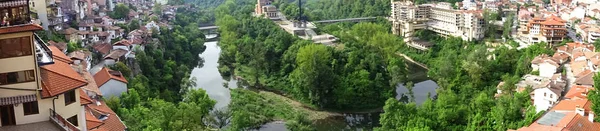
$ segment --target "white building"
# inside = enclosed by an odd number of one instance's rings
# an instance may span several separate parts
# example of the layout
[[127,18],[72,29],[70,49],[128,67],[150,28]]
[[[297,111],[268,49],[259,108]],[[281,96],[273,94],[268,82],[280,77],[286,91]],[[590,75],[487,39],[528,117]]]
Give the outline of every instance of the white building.
[[548,87],[550,88],[540,88],[536,89],[533,91],[534,95],[533,98],[534,98],[533,102],[535,107],[536,107],[536,112],[544,111],[550,108],[558,102],[562,92],[563,92],[564,88],[554,88]]
[[410,1],[394,1],[391,6],[393,10],[389,19],[393,24],[392,30],[394,34],[400,35],[406,37],[410,37],[415,30],[425,29],[430,30],[445,36],[451,36],[460,37],[464,40],[470,41],[473,40],[479,40],[483,38],[485,30],[483,26],[485,23],[483,19],[483,10],[454,10],[451,3],[442,2],[431,4],[415,5]]
[[95,74],[94,73],[94,78],[98,87],[99,87],[100,91],[101,92],[103,97],[108,98],[112,97],[112,96],[116,97],[120,97],[121,94],[127,91],[127,83],[128,83],[124,76],[118,71],[114,71],[104,67],[104,68]]
[[558,61],[551,57],[545,54],[542,54],[542,55],[535,57],[533,61],[532,59],[531,66],[534,72],[535,71],[539,71],[539,76],[550,78],[556,73],[560,66]]

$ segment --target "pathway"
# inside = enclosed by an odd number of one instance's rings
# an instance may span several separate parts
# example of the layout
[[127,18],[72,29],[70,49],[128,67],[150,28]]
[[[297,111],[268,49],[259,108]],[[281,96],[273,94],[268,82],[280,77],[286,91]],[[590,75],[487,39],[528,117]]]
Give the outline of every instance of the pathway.
[[405,58],[405,59],[425,69],[429,70],[429,68],[424,64],[413,60],[413,59],[406,55],[402,53],[398,53],[396,54]]
[[89,73],[90,71],[91,75],[94,75],[98,72],[104,67],[105,67],[104,60],[102,60],[102,61],[90,68]]
[[572,70],[570,64],[571,63],[567,63],[563,65],[563,68],[567,69],[566,70],[566,78],[567,84],[565,90],[565,94],[568,90],[569,92],[570,87],[574,84],[575,80],[575,77],[573,73],[572,74]]

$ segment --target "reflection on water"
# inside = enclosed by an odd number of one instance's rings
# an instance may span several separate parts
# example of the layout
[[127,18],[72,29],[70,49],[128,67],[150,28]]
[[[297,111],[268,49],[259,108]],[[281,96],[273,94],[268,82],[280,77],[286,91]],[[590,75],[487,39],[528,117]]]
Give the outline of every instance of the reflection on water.
[[351,113],[347,114],[343,114],[343,116],[336,116],[323,119],[315,121],[314,123],[317,130],[321,131],[321,130],[325,131],[340,130],[370,130],[374,128],[375,127],[379,126],[379,113],[360,113],[352,114],[354,113]]
[[[287,131],[287,129],[285,125],[285,122],[283,121],[272,121],[274,122],[270,122],[263,125],[257,130],[259,131]],[[257,131],[255,130],[250,130],[253,131]]]
[[[216,41],[212,42],[205,42],[206,49],[203,53],[199,55],[204,61],[203,67],[193,69],[191,73],[191,77],[196,77],[197,81],[196,80],[197,88],[205,89],[210,98],[216,101],[215,109],[220,109],[227,106],[231,102],[230,90],[224,87],[223,83],[226,82],[222,77],[218,69],[218,61],[220,54],[221,50],[218,46]],[[237,88],[237,81],[232,80],[228,82],[228,88]],[[216,37],[216,35],[207,35],[207,38],[212,38]]]
[[[412,89],[414,93],[414,98],[417,105],[421,105],[428,97],[433,99],[436,95],[435,89],[436,90],[438,86],[437,83],[431,80],[428,80],[414,84],[414,88]],[[409,91],[405,86],[404,84],[399,84],[397,88],[396,89],[396,93],[399,94],[395,97],[400,101],[406,102],[410,102],[412,101],[410,98]]]
[[[191,76],[196,78],[197,88],[201,88],[205,90],[211,99],[218,101],[214,109],[220,109],[227,106],[231,101],[230,90],[227,88],[236,88],[238,85],[236,80],[232,79],[227,83],[228,87],[224,87],[223,83],[228,81],[224,80],[218,70],[218,61],[221,51],[217,44],[219,42],[205,42],[206,49],[203,53],[199,55],[204,61],[203,67],[193,69]],[[332,117],[315,121],[315,127],[319,130],[323,130],[327,131],[334,130],[371,130],[375,127],[379,126],[379,113],[359,113],[354,114],[345,114],[341,116]],[[426,76],[426,70],[413,64],[409,64],[410,75],[408,76],[409,80],[415,83],[413,90],[415,98],[415,102],[420,105],[426,100],[427,96],[434,97],[436,94],[435,89],[439,86],[433,81]],[[264,125],[258,130],[263,131],[281,131],[286,130],[284,121],[275,121]],[[403,84],[399,84],[396,89],[396,98],[402,101],[408,102],[411,101],[408,96],[408,90]],[[205,37],[209,39],[216,37],[216,35],[208,35]]]
[[[344,114],[344,116],[332,117],[316,121],[315,124],[318,130],[327,130],[325,131],[334,130],[371,130],[375,127],[381,126],[379,124],[380,113],[356,113],[354,114]],[[422,104],[427,98],[428,95],[432,98],[436,95],[435,89],[436,90],[438,86],[436,82],[427,77],[427,70],[416,65],[411,63],[407,63],[410,73],[407,78],[412,82],[415,83],[413,89],[415,101],[418,105]],[[401,101],[409,102],[411,101],[408,95],[408,89],[402,84],[398,84],[396,91],[396,98]]]

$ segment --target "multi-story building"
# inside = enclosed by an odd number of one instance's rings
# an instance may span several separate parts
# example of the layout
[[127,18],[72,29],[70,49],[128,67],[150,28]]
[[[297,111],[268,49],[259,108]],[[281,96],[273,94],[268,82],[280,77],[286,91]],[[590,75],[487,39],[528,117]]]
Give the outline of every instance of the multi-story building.
[[528,22],[527,26],[527,30],[522,32],[522,38],[527,38],[523,40],[529,43],[534,43],[545,42],[550,44],[559,43],[563,40],[567,33],[566,25],[566,21],[556,16],[553,15],[545,18],[541,17],[537,17],[531,18]]
[[262,7],[264,6],[271,5],[272,1],[270,0],[257,0],[257,4],[255,6],[255,14],[260,15],[261,15],[266,12],[265,8]]
[[32,13],[35,13],[35,18],[39,20],[41,24],[44,29],[49,29],[60,30],[62,29],[63,17],[63,11],[60,6],[62,1],[58,0],[30,0],[29,2],[29,6],[32,10]]
[[[79,88],[88,84],[78,73],[71,68],[69,59],[65,59],[60,56],[62,54],[55,46],[47,46],[33,31],[44,29],[40,26],[32,23],[30,19],[29,4],[26,0],[6,0],[0,2],[0,16],[3,20],[0,26],[0,64],[0,97],[0,129],[13,130],[37,130],[27,126],[17,126],[20,125],[34,123],[50,123],[54,122],[57,126],[51,125],[46,128],[39,128],[46,130],[53,130],[57,129],[66,130],[80,130],[86,128],[83,106],[80,103]],[[17,129],[21,127],[25,129]]]
[[394,34],[401,35],[405,37],[410,37],[415,30],[425,29],[430,30],[445,36],[452,36],[459,37],[467,41],[483,39],[485,30],[483,27],[485,23],[482,16],[483,12],[480,10],[461,10],[453,9],[452,4],[444,2],[429,4],[416,5],[411,1],[392,1],[392,11],[390,19],[393,24],[392,31]]

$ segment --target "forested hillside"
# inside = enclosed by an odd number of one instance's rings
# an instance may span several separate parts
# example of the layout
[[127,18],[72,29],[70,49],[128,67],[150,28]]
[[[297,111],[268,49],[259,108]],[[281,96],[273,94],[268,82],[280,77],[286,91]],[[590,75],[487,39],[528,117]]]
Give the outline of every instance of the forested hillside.
[[110,98],[106,103],[117,113],[127,126],[129,130],[135,131],[150,130],[171,130],[175,131],[186,130],[207,130],[211,128],[205,120],[210,118],[209,111],[213,108],[215,101],[209,98],[204,90],[196,90],[191,88],[195,87],[194,79],[190,79],[189,74],[194,67],[200,66],[201,59],[197,55],[205,50],[204,41],[204,36],[197,27],[197,16],[199,12],[192,10],[178,10],[175,23],[173,29],[161,28],[160,34],[154,33],[152,38],[156,38],[160,41],[150,41],[146,46],[144,51],[136,51],[136,59],[141,69],[141,73],[132,78],[128,78],[128,92],[122,95],[120,99]]
[[[301,0],[304,4],[305,12],[305,16],[307,16],[309,20],[313,21],[320,20],[338,19],[345,18],[368,17],[385,16],[389,15],[390,7],[390,0]],[[278,7],[280,11],[287,15],[291,19],[296,18],[299,14],[298,2],[295,0],[275,0],[274,4]]]

